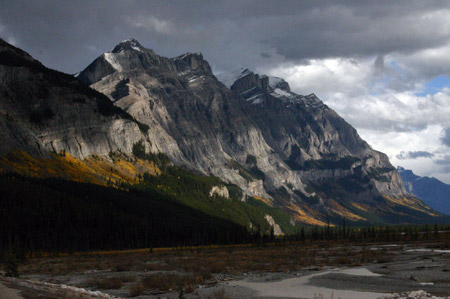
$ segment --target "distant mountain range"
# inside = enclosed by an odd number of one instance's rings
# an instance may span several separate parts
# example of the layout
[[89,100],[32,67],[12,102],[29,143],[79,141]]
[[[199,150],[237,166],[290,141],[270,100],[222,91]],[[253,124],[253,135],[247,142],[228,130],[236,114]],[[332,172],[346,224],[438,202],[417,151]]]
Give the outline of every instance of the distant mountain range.
[[450,215],[450,185],[444,183],[437,179],[433,177],[420,177],[415,174],[410,170],[405,169],[402,167],[398,167],[397,169],[401,176],[405,187],[407,191],[416,196],[423,201],[432,208],[440,212],[445,214]]
[[297,224],[322,225],[343,223],[368,224],[442,222],[448,219],[408,193],[403,187],[400,176],[385,154],[374,150],[358,135],[355,129],[313,94],[302,96],[291,91],[288,83],[282,79],[258,74],[246,69],[215,77],[209,64],[200,53],[189,53],[173,58],[162,57],[133,39],[122,41],[111,51],[103,54],[75,76],[48,69],[25,52],[0,39],[0,137],[4,142],[0,143],[0,169],[4,172],[13,172],[35,177],[55,177],[128,189],[130,185],[138,185],[145,179],[152,189],[167,195],[205,213],[235,221],[249,229],[270,225],[278,233],[293,231]]

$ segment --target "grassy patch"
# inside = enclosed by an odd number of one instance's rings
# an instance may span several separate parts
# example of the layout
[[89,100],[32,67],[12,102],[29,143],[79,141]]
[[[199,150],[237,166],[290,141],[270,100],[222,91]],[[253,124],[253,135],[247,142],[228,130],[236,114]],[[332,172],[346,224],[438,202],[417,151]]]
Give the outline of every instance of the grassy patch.
[[144,293],[146,290],[145,286],[142,283],[138,282],[139,283],[135,283],[130,286],[128,292],[129,290],[129,294],[131,297],[135,297],[140,295]]

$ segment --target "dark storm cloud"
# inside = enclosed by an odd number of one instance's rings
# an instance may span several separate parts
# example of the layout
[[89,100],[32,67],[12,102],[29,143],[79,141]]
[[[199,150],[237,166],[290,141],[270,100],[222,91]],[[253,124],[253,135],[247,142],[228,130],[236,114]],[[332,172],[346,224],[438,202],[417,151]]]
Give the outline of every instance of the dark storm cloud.
[[[0,13],[0,35],[7,40],[13,41],[49,66],[68,72],[74,72],[83,68],[102,52],[109,51],[118,41],[134,36],[145,46],[153,49],[161,55],[174,56],[189,51],[201,51],[215,68],[225,70],[245,65],[251,68],[266,67],[285,61],[299,62],[313,58],[363,56],[375,55],[381,58],[391,52],[409,52],[441,45],[450,39],[448,30],[435,30],[444,9],[450,8],[450,2],[398,1],[394,2],[382,1],[200,1],[58,1],[3,1]],[[437,21],[425,22],[423,18]]]
[[377,73],[384,73],[386,70],[385,62],[384,60],[384,56],[378,55],[375,61],[374,66]]
[[450,173],[450,155],[444,155],[444,156],[440,158],[442,159],[438,159],[433,162],[436,163],[440,167],[439,171],[442,173]]
[[441,142],[448,147],[450,147],[450,127],[449,127],[443,130],[443,136],[441,138]]
[[409,159],[426,158],[430,158],[434,157],[434,154],[424,151],[411,151],[405,152],[403,151],[399,153],[401,154],[396,155],[396,158],[402,160]]
[[440,159],[435,160],[434,162],[437,164],[442,165],[446,165],[450,166],[450,155],[446,155]]

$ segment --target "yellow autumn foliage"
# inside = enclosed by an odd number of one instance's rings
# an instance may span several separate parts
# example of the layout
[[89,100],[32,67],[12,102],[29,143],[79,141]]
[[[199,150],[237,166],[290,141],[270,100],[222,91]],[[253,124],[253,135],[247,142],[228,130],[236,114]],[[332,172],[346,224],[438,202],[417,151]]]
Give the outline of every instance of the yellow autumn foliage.
[[308,215],[305,211],[295,204],[290,202],[287,206],[287,207],[293,214],[294,220],[297,221],[307,224],[314,225],[323,226],[328,225],[324,222],[315,218],[310,215]]
[[425,206],[418,200],[413,197],[392,197],[384,195],[383,196],[386,200],[395,204],[402,205],[407,207],[427,214],[431,216],[438,216],[437,214],[433,213],[430,209]]
[[367,204],[356,203],[352,203],[352,206],[360,210],[365,212],[369,212],[370,210],[370,206],[366,205]]
[[348,219],[352,221],[356,221],[360,220],[362,221],[367,220],[367,219],[353,213],[351,211],[344,207],[334,200],[330,199],[328,202],[329,208],[330,206],[332,210],[335,214],[339,215],[344,218]]
[[135,183],[138,176],[148,172],[152,175],[157,175],[161,174],[160,169],[152,162],[144,161],[139,159],[131,161],[123,159],[117,159],[111,161],[97,155],[93,155],[86,159],[82,160],[78,159],[67,153],[63,153],[59,154],[51,153],[49,158],[36,158],[23,151],[15,150],[0,159],[0,168],[5,172],[11,172],[21,174],[27,176],[43,178],[54,177],[66,179],[81,182],[92,183],[102,185],[106,185],[109,183],[118,183],[122,182]]
[[253,196],[254,199],[257,200],[258,200],[266,204],[267,205],[272,207],[272,203],[270,199],[257,196]]

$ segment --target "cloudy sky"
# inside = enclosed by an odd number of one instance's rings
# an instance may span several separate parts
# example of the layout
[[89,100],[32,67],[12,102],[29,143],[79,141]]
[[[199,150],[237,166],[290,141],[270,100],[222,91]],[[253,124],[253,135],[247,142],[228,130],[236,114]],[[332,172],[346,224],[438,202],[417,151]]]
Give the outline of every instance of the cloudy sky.
[[14,1],[0,0],[0,37],[27,51],[47,66],[73,74],[82,69],[103,52],[110,51],[119,41],[132,37],[161,55],[172,57],[187,52],[202,52],[216,73],[230,71],[240,67],[247,67],[259,73],[283,77],[289,82],[293,90],[301,94],[315,93],[357,129],[360,134],[373,148],[387,153],[394,165],[412,169],[419,175],[434,176],[450,184],[450,1],[237,1],[92,1],[44,1]]

